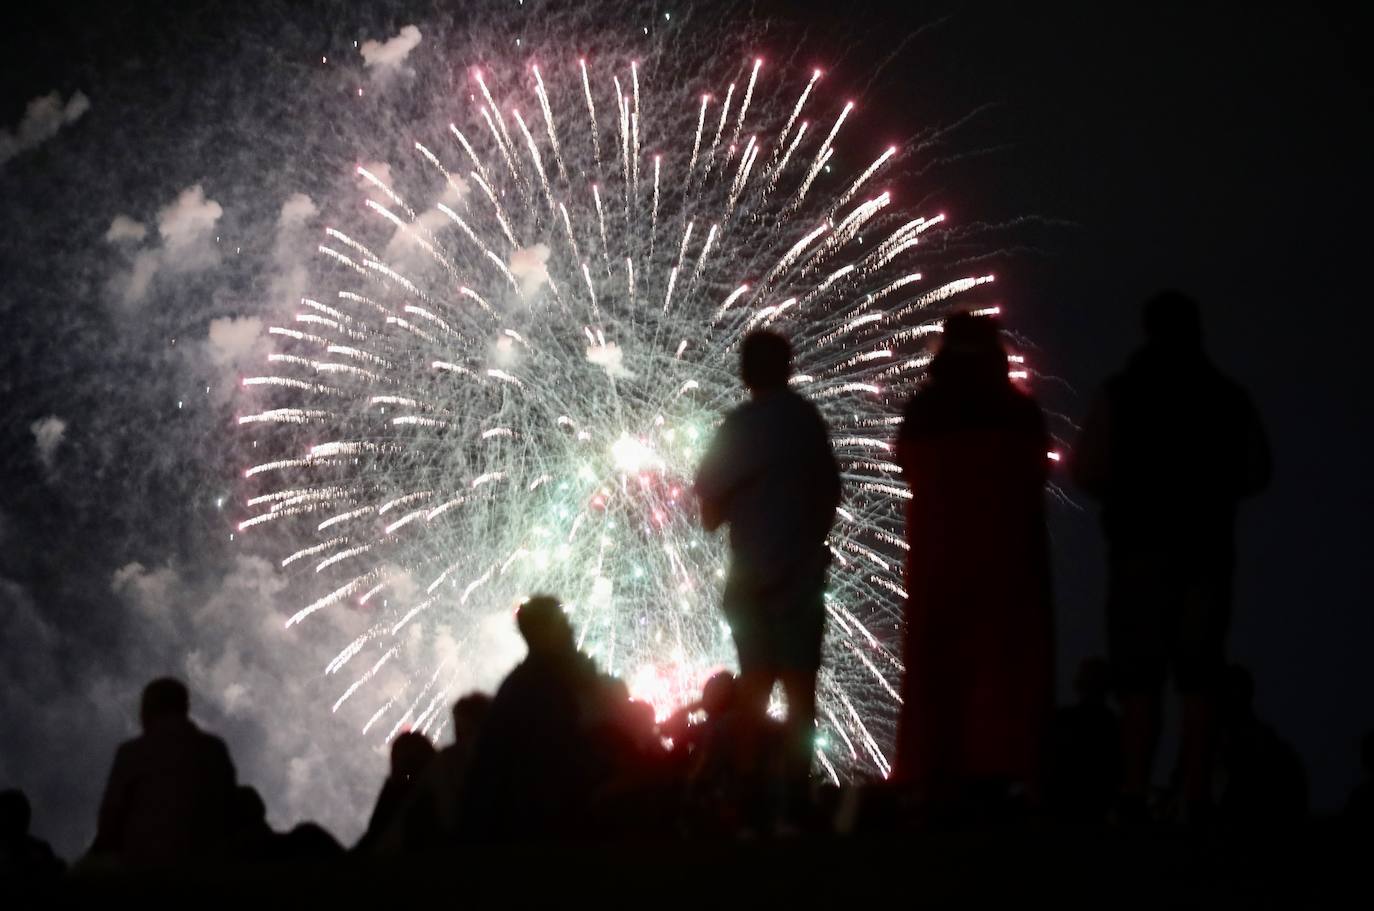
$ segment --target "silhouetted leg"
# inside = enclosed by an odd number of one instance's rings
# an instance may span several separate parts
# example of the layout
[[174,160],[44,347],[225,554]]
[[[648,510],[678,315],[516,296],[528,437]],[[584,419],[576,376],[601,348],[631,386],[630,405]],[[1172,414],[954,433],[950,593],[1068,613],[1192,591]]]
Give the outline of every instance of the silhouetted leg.
[[1210,804],[1216,733],[1216,684],[1225,665],[1225,639],[1230,612],[1231,562],[1227,558],[1202,561],[1184,594],[1177,670],[1182,707],[1180,755],[1181,792],[1189,818],[1207,810]]
[[1108,587],[1108,642],[1117,693],[1121,708],[1122,810],[1128,814],[1143,814],[1152,781],[1153,764],[1161,733],[1163,692],[1173,624],[1168,618],[1177,612],[1176,568],[1167,556],[1147,553],[1115,552],[1110,555]]
[[745,815],[752,823],[761,824],[766,805],[767,778],[763,753],[763,745],[767,720],[767,705],[774,681],[772,673],[755,669],[743,670],[738,680],[737,695],[744,723],[741,728],[736,770],[737,781],[740,786]]
[[757,763],[759,742],[767,717],[767,705],[774,681],[773,676],[765,671],[748,670],[741,673],[737,686],[737,698],[747,720],[747,736],[743,739],[748,749],[742,751],[750,768]]

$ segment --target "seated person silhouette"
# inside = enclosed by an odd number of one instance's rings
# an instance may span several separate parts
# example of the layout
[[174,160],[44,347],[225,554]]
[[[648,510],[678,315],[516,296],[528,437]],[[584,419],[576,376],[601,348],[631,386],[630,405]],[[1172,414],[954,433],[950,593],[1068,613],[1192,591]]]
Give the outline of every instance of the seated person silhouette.
[[416,794],[419,784],[437,754],[432,743],[425,735],[415,731],[405,731],[393,740],[390,752],[390,771],[379,794],[366,830],[354,850],[360,853],[389,854],[399,852],[403,845],[403,820],[410,810],[411,799]]
[[588,727],[602,712],[604,685],[592,660],[578,651],[572,628],[557,598],[536,594],[518,608],[516,624],[528,647],[528,654],[504,680],[492,700],[474,755],[460,829],[464,840],[540,839],[561,838],[579,834],[581,819],[598,778],[594,746],[587,734]]
[[30,834],[31,807],[26,795],[17,789],[0,791],[0,883],[13,884],[18,883],[31,884],[55,879],[62,874],[64,866],[47,843]]
[[1243,666],[1231,665],[1224,672],[1220,697],[1219,741],[1215,780],[1219,787],[1217,814],[1221,822],[1246,830],[1298,825],[1306,818],[1308,807],[1308,785],[1305,767],[1295,749],[1279,735],[1273,727],[1256,716],[1254,708],[1255,684],[1252,674]]
[[457,700],[452,708],[453,742],[441,749],[422,775],[416,792],[406,812],[403,827],[404,851],[409,852],[426,851],[454,841],[458,836],[467,785],[477,741],[491,704],[491,696],[474,691]]

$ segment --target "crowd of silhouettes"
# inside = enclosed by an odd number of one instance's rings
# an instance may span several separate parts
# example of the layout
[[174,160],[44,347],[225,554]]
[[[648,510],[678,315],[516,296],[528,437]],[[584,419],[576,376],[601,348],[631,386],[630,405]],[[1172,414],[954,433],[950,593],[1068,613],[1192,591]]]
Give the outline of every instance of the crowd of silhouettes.
[[[1109,553],[1108,657],[1083,660],[1074,678],[1075,703],[1055,709],[1053,603],[1044,498],[1053,446],[1040,407],[1010,376],[1000,327],[991,317],[950,315],[925,379],[904,407],[893,449],[908,487],[904,667],[893,773],[874,792],[920,821],[995,807],[1076,824],[1136,824],[1162,819],[1256,831],[1300,824],[1308,810],[1307,779],[1297,753],[1255,711],[1255,683],[1248,670],[1227,662],[1237,502],[1265,486],[1271,469],[1264,433],[1246,394],[1207,360],[1196,303],[1172,291],[1145,305],[1146,342],[1093,406],[1069,461],[1072,477],[1100,502]],[[706,681],[699,700],[663,718],[580,650],[568,614],[553,595],[531,596],[514,616],[528,653],[492,694],[466,694],[452,708],[453,741],[439,748],[419,731],[403,731],[391,742],[390,765],[362,837],[348,850],[313,822],[275,833],[258,791],[239,782],[227,746],[192,722],[187,688],[175,679],[154,679],[141,694],[141,734],[118,747],[99,808],[94,841],[77,870],[142,869],[215,862],[292,863],[412,856],[462,844],[588,838],[761,836],[836,829],[822,806],[844,805],[851,831],[856,803],[826,804],[811,774],[832,525],[846,492],[821,412],[791,387],[791,349],[785,337],[760,330],[742,344],[741,377],[750,399],[725,417],[694,481],[706,530],[729,525],[731,561],[722,600],[738,652],[739,676],[723,670]],[[51,879],[64,865],[29,830],[29,801],[14,790],[0,793],[0,874]],[[1181,701],[1181,748],[1169,787],[1152,788],[1166,683],[1171,677]],[[1368,835],[1374,827],[1374,734],[1362,742],[1365,777],[1344,811],[1350,826]],[[766,710],[775,685],[786,697],[781,719]]]

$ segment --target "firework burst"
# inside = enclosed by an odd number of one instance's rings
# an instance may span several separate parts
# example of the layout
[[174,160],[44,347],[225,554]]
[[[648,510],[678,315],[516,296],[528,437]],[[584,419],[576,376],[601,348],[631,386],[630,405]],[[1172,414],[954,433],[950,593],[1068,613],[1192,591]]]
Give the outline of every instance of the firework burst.
[[[647,36],[641,46],[580,57],[555,41],[537,57],[467,69],[467,96],[450,99],[452,122],[415,122],[406,181],[372,164],[357,167],[362,205],[357,222],[325,231],[311,289],[291,322],[274,327],[270,371],[243,379],[253,408],[238,419],[264,456],[245,471],[250,512],[239,528],[267,534],[306,595],[287,625],[305,632],[320,611],[362,611],[371,625],[320,671],[340,679],[335,707],[364,701],[368,735],[387,738],[407,726],[436,734],[480,644],[477,626],[537,590],[557,593],[568,606],[583,648],[662,712],[695,694],[706,675],[735,661],[717,601],[727,556],[723,540],[701,532],[688,484],[721,414],[742,399],[734,362],[742,334],[765,325],[788,334],[796,351],[795,387],[822,409],[845,475],[845,500],[833,533],[826,660],[820,683],[818,757],[827,774],[886,773],[900,677],[904,486],[890,450],[897,410],[927,362],[926,345],[950,299],[992,279],[983,275],[924,277],[921,246],[944,219],[936,212],[904,212],[883,182],[903,150],[845,136],[863,117],[852,101],[828,94],[824,75],[747,56],[721,63],[722,51],[684,71]],[[448,646],[413,659],[405,644],[441,629]],[[368,683],[399,672],[402,683],[382,691]],[[841,142],[861,164],[839,167]]]

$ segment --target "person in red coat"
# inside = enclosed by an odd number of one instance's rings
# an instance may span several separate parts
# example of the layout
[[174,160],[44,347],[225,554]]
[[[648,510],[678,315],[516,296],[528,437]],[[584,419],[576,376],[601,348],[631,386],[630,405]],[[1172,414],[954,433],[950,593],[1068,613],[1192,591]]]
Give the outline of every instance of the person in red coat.
[[925,380],[906,406],[897,443],[897,456],[912,495],[907,510],[908,543],[905,667],[894,779],[908,786],[918,801],[944,806],[985,785],[1021,787],[1032,800],[1037,799],[1044,739],[1053,710],[1053,630],[1049,550],[1042,492],[1047,479],[1047,437],[1042,414],[1035,401],[1012,384],[996,320],[960,313],[946,320],[940,348]]

